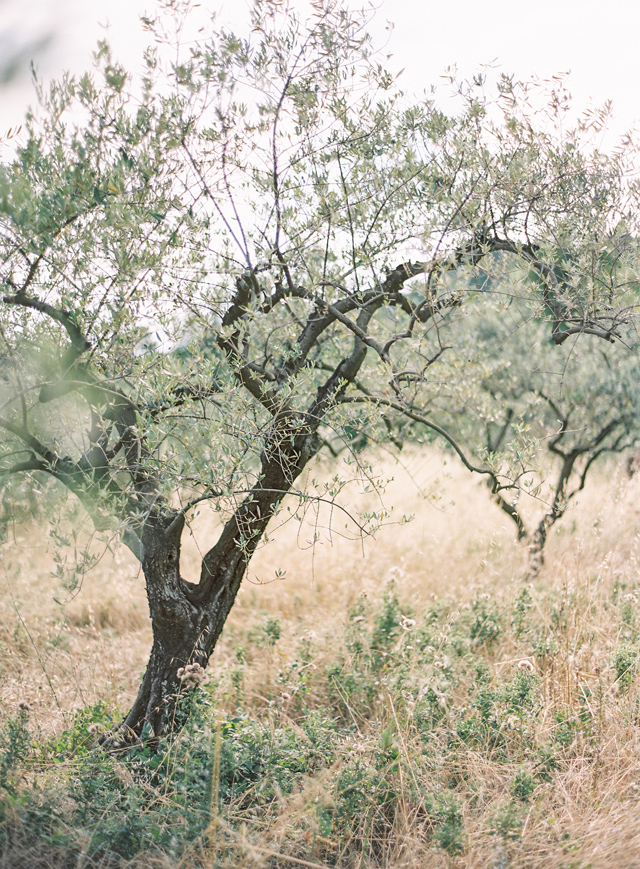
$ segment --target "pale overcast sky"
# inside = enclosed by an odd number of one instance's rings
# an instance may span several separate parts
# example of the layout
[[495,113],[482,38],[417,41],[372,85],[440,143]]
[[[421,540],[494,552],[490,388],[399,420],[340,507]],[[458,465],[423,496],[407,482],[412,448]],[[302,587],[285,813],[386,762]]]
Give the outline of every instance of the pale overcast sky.
[[[471,76],[483,64],[493,64],[518,78],[547,77],[570,70],[569,87],[579,108],[611,98],[614,102],[615,131],[621,133],[640,116],[640,51],[637,44],[640,31],[640,7],[627,0],[537,0],[536,4],[517,0],[440,0],[436,2],[409,0],[381,0],[371,30],[377,44],[387,43],[391,68],[406,70],[400,80],[406,90],[419,92],[440,80],[445,67],[454,63],[465,77]],[[90,65],[95,42],[107,34],[117,55],[129,69],[136,69],[145,38],[137,19],[142,12],[155,12],[155,0],[0,0],[0,78],[11,79],[0,92],[0,134],[21,121],[27,104],[33,99],[28,76],[28,62],[32,56],[43,78],[59,75],[65,68],[79,73]],[[201,0],[201,6],[221,13],[222,20],[231,21],[246,17],[247,0]],[[396,24],[390,34],[384,29],[388,19]],[[352,8],[360,4],[351,0]]]

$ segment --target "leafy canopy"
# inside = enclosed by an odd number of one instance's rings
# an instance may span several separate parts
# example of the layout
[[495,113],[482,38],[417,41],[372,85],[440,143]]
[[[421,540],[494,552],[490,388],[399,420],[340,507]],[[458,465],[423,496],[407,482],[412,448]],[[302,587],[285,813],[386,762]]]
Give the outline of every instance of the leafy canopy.
[[[29,115],[20,147],[0,168],[1,341],[0,478],[56,479],[82,500],[98,530],[118,530],[139,558],[143,525],[154,511],[207,499],[228,515],[264,476],[265,458],[281,456],[288,487],[311,456],[335,438],[351,440],[363,427],[385,433],[409,419],[442,431],[429,410],[473,389],[475,375],[457,364],[449,334],[473,339],[476,358],[488,347],[466,326],[468,315],[525,322],[552,347],[571,339],[580,354],[585,332],[607,341],[630,340],[637,290],[637,184],[628,177],[636,153],[630,142],[610,156],[594,149],[586,124],[565,130],[565,104],[557,84],[546,94],[502,76],[492,91],[483,76],[459,88],[459,111],[448,117],[430,96],[410,101],[379,62],[366,34],[366,17],[330,0],[315,2],[306,21],[271,0],[257,0],[246,36],[209,26],[199,40],[180,47],[168,32],[170,18],[146,21],[160,47],[147,53],[145,79],[137,86],[101,44],[93,75],[65,79],[39,94],[40,110]],[[481,465],[497,490],[520,471]],[[343,484],[316,493],[331,500]],[[177,19],[189,9],[167,3]]]

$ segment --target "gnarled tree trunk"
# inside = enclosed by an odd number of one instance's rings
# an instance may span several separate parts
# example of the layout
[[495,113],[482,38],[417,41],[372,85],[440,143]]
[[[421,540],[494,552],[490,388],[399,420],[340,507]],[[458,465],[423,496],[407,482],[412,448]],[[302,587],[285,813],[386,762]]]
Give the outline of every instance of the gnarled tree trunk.
[[293,438],[274,455],[265,450],[259,480],[224,527],[217,542],[204,556],[199,584],[188,582],[180,576],[180,541],[185,522],[182,513],[170,513],[148,520],[142,538],[144,553],[142,565],[145,578],[153,632],[153,643],[147,668],[135,702],[124,721],[123,734],[126,741],[157,736],[173,728],[177,701],[193,683],[183,669],[189,666],[206,667],[234,602],[249,562],[276,508],[314,451],[309,450],[310,435],[306,432]]

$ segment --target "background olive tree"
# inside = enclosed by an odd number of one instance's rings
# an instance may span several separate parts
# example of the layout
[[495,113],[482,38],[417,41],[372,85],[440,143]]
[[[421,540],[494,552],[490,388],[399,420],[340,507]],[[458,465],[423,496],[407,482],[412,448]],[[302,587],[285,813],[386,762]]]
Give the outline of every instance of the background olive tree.
[[[621,219],[627,221],[626,239],[633,240],[635,190],[625,179],[632,146],[609,158],[588,147],[581,129],[561,134],[563,105],[555,92],[535,111],[533,93],[503,77],[490,98],[481,79],[460,90],[459,112],[448,118],[431,99],[408,101],[376,59],[366,35],[366,19],[332,2],[314,2],[308,22],[284,13],[277,3],[257,2],[247,36],[211,30],[187,49],[147,53],[147,76],[138,91],[102,45],[95,76],[62,81],[40,96],[42,109],[28,118],[23,144],[1,169],[2,343],[1,479],[26,478],[35,489],[50,477],[82,504],[99,535],[118,535],[140,561],[146,581],[154,639],[147,671],[122,733],[131,737],[156,735],[168,727],[177,697],[197,681],[215,646],[249,562],[286,494],[338,501],[344,480],[298,490],[301,472],[332,437],[384,422],[390,413],[420,422],[453,374],[443,329],[454,331],[493,292],[468,286],[475,269],[513,260],[525,266],[519,279],[501,281],[500,298],[515,298],[541,323],[554,347],[590,335],[610,343],[627,330],[633,315],[636,245],[616,240],[615,265],[601,266]],[[180,576],[180,540],[190,509],[207,500],[223,519],[218,537],[204,550],[199,577]],[[520,469],[486,461],[474,467],[487,475],[495,492],[512,485]],[[383,514],[353,517],[364,532],[375,529]],[[147,21],[162,44],[164,23]]]
[[[470,304],[464,328],[442,330],[443,340],[452,345],[446,361],[451,371],[439,394],[433,396],[427,422],[437,422],[465,451],[466,458],[512,476],[511,488],[493,491],[493,498],[516,526],[518,538],[528,545],[532,574],[542,566],[549,529],[564,516],[574,498],[584,489],[590,471],[605,457],[634,449],[639,439],[640,363],[632,331],[617,346],[590,336],[581,336],[579,346],[567,341],[560,348],[552,345],[545,322],[531,316],[529,310],[513,300],[495,306]],[[520,508],[522,493],[535,497],[539,508],[532,517]],[[454,376],[462,369],[464,376]]]

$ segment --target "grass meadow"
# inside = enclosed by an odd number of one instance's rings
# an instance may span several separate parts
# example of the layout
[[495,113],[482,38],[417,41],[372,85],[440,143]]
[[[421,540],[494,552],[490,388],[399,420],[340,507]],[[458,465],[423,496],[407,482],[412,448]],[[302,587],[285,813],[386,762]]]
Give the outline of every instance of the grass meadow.
[[[80,534],[57,556],[50,529],[43,521],[12,528],[0,554],[0,869],[127,867],[238,869],[313,867],[420,869],[427,867],[640,868],[640,475],[629,480],[614,463],[595,473],[579,502],[552,531],[543,568],[535,580],[526,580],[527,555],[508,519],[492,504],[486,486],[435,451],[404,454],[400,465],[387,460],[389,524],[364,544],[345,529],[343,513],[322,514],[278,527],[254,560],[209,668],[202,691],[185,693],[178,710],[183,726],[177,738],[112,756],[96,744],[133,701],[151,642],[143,578],[125,549],[106,550],[72,595],[60,583],[85,545]],[[200,552],[215,531],[215,515],[202,511],[184,545],[182,574],[195,580]],[[532,519],[541,506],[533,501],[523,506]],[[354,488],[350,506],[362,505]]]

